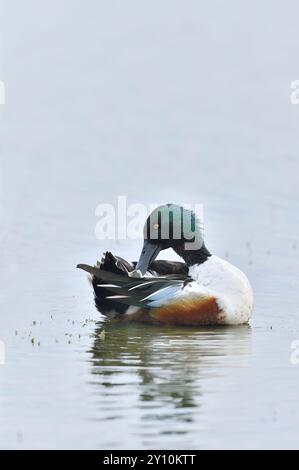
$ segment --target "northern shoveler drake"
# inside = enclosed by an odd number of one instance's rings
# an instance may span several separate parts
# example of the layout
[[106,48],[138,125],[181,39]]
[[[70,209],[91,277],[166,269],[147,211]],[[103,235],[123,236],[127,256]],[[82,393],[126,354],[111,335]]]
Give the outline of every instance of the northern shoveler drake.
[[[250,284],[244,273],[228,262],[210,253],[204,244],[200,221],[193,212],[174,204],[166,204],[155,209],[148,218],[144,227],[144,245],[138,262],[131,263],[107,251],[95,267],[80,263],[78,267],[90,273],[94,291],[96,307],[104,315],[111,313],[123,314],[123,318],[139,321],[166,324],[195,325],[233,325],[247,323],[251,317],[253,305],[253,296]],[[159,252],[171,247],[185,262],[177,262],[155,260]]]

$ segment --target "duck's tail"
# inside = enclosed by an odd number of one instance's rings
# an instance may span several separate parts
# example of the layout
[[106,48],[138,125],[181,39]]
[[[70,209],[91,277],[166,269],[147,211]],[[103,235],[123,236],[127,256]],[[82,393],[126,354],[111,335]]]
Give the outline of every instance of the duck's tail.
[[[91,282],[93,286],[94,292],[95,305],[100,312],[105,315],[111,312],[122,314],[127,310],[128,306],[106,298],[109,294],[109,291],[105,288],[103,284],[110,284],[107,282],[103,281],[101,274],[105,271],[107,272],[114,273],[119,275],[128,276],[128,273],[134,270],[134,265],[128,262],[122,258],[114,255],[110,252],[104,253],[102,258],[94,267],[86,264],[78,264],[77,267],[87,272],[91,275]],[[101,286],[98,286],[100,279],[101,281]]]

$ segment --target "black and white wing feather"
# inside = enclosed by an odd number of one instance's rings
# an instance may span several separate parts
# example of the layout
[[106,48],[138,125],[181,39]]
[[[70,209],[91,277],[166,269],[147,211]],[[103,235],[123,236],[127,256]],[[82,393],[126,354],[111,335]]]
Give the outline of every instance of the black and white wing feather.
[[[186,275],[167,275],[169,276],[135,278],[105,271],[97,271],[97,282],[96,287],[104,287],[107,293],[106,300],[116,301],[123,304],[135,306],[141,308],[154,308],[159,307],[171,299],[174,299],[181,291],[188,279]],[[84,265],[79,266],[84,270]]]
[[[106,281],[105,288],[112,293],[105,298],[141,308],[152,308],[159,307],[171,299],[176,297],[184,286],[186,279],[176,275],[164,277],[154,277],[132,278],[116,275],[110,275],[110,273],[105,273],[103,281]],[[98,285],[101,286],[100,282]]]
[[106,252],[100,261],[94,266],[83,264],[77,266],[90,274],[95,296],[95,303],[98,310],[104,314],[108,314],[110,311],[122,314],[126,312],[131,305],[141,308],[148,307],[153,308],[161,305],[168,300],[175,298],[188,278],[188,268],[185,263],[162,260],[156,260],[152,263],[147,275],[152,277],[138,278],[130,277],[136,266],[136,262],[130,263],[118,256],[113,255],[111,252]]

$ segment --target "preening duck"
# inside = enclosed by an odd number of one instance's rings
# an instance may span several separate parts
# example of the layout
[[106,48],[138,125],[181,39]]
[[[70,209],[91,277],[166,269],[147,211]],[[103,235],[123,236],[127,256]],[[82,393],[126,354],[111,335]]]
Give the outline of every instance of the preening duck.
[[[110,313],[122,314],[126,319],[138,321],[168,324],[193,325],[233,325],[247,323],[251,317],[253,305],[253,298],[251,286],[245,274],[236,267],[224,260],[210,253],[204,244],[201,224],[195,213],[175,204],[166,204],[155,209],[148,218],[144,227],[144,245],[138,262],[131,263],[107,251],[95,267],[80,263],[78,267],[90,273],[94,292],[96,306],[101,313],[106,315]],[[171,247],[185,262],[176,262],[155,260],[160,251]]]

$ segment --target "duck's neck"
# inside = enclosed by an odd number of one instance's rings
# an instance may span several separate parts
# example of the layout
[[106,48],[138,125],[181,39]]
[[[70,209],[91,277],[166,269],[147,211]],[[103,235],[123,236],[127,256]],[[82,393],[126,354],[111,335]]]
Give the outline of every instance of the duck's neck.
[[187,250],[182,246],[175,247],[174,249],[178,255],[182,257],[187,265],[191,266],[195,264],[201,264],[205,262],[211,255],[211,254],[204,244],[203,244],[201,248],[197,250]]

